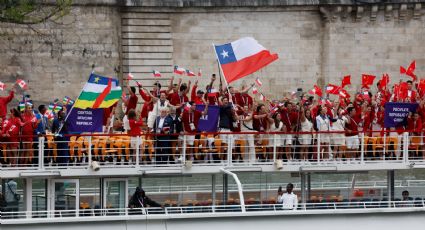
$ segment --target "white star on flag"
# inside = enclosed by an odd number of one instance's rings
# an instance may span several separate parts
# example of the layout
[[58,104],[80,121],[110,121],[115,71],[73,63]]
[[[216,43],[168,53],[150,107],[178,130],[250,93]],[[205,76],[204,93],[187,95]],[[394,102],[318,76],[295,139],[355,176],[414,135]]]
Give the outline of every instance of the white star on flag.
[[223,58],[229,57],[228,52],[227,53],[224,49],[223,52],[220,54],[224,57]]

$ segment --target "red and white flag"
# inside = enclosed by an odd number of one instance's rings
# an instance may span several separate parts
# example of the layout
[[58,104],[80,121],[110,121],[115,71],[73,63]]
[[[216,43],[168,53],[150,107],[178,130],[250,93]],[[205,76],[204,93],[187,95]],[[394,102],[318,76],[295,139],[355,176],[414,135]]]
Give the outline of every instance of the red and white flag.
[[198,69],[198,75],[197,73],[198,77],[200,77],[202,76],[202,72],[201,69]]
[[17,79],[16,84],[17,84],[24,90],[28,89],[28,85],[27,84],[24,80],[20,79]]
[[161,73],[159,71],[155,70],[153,70],[153,76],[156,77],[161,77]]
[[315,94],[319,96],[320,97],[324,96],[323,95],[321,88],[316,85],[314,85],[314,88],[309,91],[309,95],[310,94],[316,95]]
[[127,78],[128,81],[133,80],[136,82],[137,86],[141,86],[141,85],[138,81],[134,80],[134,76],[130,73],[128,73]]
[[266,100],[266,98],[261,92],[259,98],[260,100],[265,102]]
[[37,122],[37,118],[34,116],[31,120],[32,124],[33,123]]
[[0,90],[3,91],[5,90],[6,86],[7,85],[2,82],[0,82]]
[[252,93],[255,94],[257,94],[258,93],[258,89],[255,87],[252,88]]
[[256,78],[255,83],[259,86],[261,87],[262,85],[262,83],[259,78]]
[[215,50],[217,58],[221,66],[225,79],[229,83],[253,73],[266,66],[278,59],[278,55],[271,53],[260,44],[252,37],[246,37],[226,44],[220,45],[215,45]]
[[329,83],[326,87],[326,93],[331,94],[338,95],[341,88],[341,87],[336,85],[330,84]]
[[180,67],[176,65],[175,67],[174,65],[174,73],[180,75],[184,75],[186,73],[186,69]]
[[186,75],[189,76],[195,76],[197,75],[193,72],[187,69],[186,71]]
[[341,89],[339,92],[339,96],[342,98],[350,98],[350,96],[346,90],[345,89]]

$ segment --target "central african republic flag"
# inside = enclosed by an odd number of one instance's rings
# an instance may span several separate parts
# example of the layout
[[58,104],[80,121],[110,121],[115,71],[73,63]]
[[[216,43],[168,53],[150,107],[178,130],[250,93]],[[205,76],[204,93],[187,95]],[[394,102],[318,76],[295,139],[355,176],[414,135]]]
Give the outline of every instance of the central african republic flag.
[[90,108],[94,109],[99,108],[107,108],[111,106],[119,100],[120,100],[122,93],[122,89],[118,84],[118,80],[98,75],[92,73],[88,81],[85,85],[80,96],[79,96],[74,105],[74,107],[83,109]]

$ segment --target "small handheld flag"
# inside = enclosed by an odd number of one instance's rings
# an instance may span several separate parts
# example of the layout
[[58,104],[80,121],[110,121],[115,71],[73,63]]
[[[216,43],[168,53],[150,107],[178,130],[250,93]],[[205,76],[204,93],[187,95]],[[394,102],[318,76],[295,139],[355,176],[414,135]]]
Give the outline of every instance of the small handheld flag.
[[255,78],[257,79],[255,81],[257,85],[261,87],[262,85],[262,83],[259,78]]
[[416,62],[415,60],[413,61],[412,62],[406,70],[403,66],[400,66],[400,74],[404,74],[411,77],[413,81],[416,81],[417,78],[414,72],[416,68]]
[[347,85],[351,85],[351,75],[346,75],[348,76],[344,76],[341,84],[341,88],[343,88]]
[[180,75],[184,75],[186,73],[186,69],[180,67],[176,65],[175,67],[174,65],[174,73]]
[[369,85],[372,85],[374,80],[376,77],[377,76],[366,74],[362,74],[362,87],[367,88],[369,88]]
[[7,85],[2,82],[0,82],[0,90],[3,91],[5,90],[6,86]]
[[187,69],[186,71],[186,75],[189,76],[195,76],[197,75],[193,72]]
[[62,104],[66,106],[66,105],[70,105],[74,104],[74,102],[70,97],[66,96],[63,98]]
[[28,85],[27,84],[24,80],[20,79],[17,79],[16,84],[17,84],[22,88],[20,89],[27,90],[28,89]]
[[159,71],[155,70],[153,70],[153,76],[156,77],[161,77],[161,73]]
[[324,96],[323,95],[321,88],[316,85],[315,84],[313,89],[309,91],[309,93],[314,95],[315,94],[319,96],[320,97]]
[[331,94],[338,95],[341,88],[341,87],[331,84],[328,84],[328,86],[326,86],[326,93]]
[[198,71],[198,77],[201,77],[202,76],[202,72],[200,68]]
[[128,73],[127,78],[128,81],[133,80],[135,81],[137,86],[141,86],[141,85],[138,81],[134,80],[134,76],[130,73]]
[[258,89],[255,87],[252,88],[252,93],[255,94],[257,94],[258,93]]

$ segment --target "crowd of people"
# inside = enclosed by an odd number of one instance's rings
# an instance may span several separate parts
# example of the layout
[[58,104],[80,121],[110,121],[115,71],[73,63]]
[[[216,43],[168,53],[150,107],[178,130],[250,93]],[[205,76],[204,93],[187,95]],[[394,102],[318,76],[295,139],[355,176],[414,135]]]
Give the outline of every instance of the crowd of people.
[[[425,104],[424,93],[418,86],[418,82],[406,81],[392,87],[386,83],[384,87],[381,81],[377,82],[375,91],[370,89],[371,85],[364,87],[352,97],[339,93],[332,101],[329,94],[323,98],[310,94],[301,92],[282,98],[273,100],[267,99],[255,88],[255,83],[238,88],[215,83],[218,78],[213,74],[209,83],[202,89],[198,84],[198,80],[185,82],[180,79],[175,85],[174,76],[166,88],[157,81],[150,90],[138,82],[136,88],[127,82],[127,96],[122,97],[124,118],[120,119],[117,104],[105,110],[104,133],[125,132],[131,137],[131,149],[139,148],[137,139],[142,135],[155,140],[154,157],[155,162],[173,162],[179,159],[184,144],[186,152],[187,160],[226,160],[226,154],[212,156],[208,159],[208,154],[195,156],[194,152],[201,137],[206,139],[205,145],[213,146],[216,139],[220,139],[221,151],[226,153],[229,146],[234,154],[233,161],[258,161],[270,159],[274,150],[278,159],[307,161],[318,156],[312,152],[321,152],[321,159],[358,159],[361,141],[358,133],[363,132],[365,136],[376,137],[385,135],[397,137],[393,157],[399,157],[402,133],[407,131],[416,136],[421,136],[424,127],[425,115]],[[58,144],[58,164],[69,164],[67,148],[67,135],[66,106],[54,114],[53,119],[49,119],[46,105],[40,105],[36,108],[30,101],[24,101],[26,106],[22,109],[8,106],[15,96],[13,86],[8,96],[0,98],[0,136],[2,143],[1,163],[7,165],[30,164],[35,162],[34,151],[38,149],[39,138],[44,138],[47,133],[53,133]],[[406,102],[420,104],[415,112],[409,114],[407,124],[389,129],[384,128],[384,107],[387,102]],[[208,114],[208,107],[213,105],[219,107],[218,129],[215,135],[203,135],[198,129],[200,119]],[[238,140],[244,141],[244,153],[234,142]],[[200,111],[196,109],[196,105],[206,105],[204,110]],[[405,92],[399,94],[401,84],[406,86]],[[258,152],[258,147],[264,148],[266,154]],[[136,109],[141,101],[143,105],[140,109]],[[183,136],[186,143],[182,144]]]

